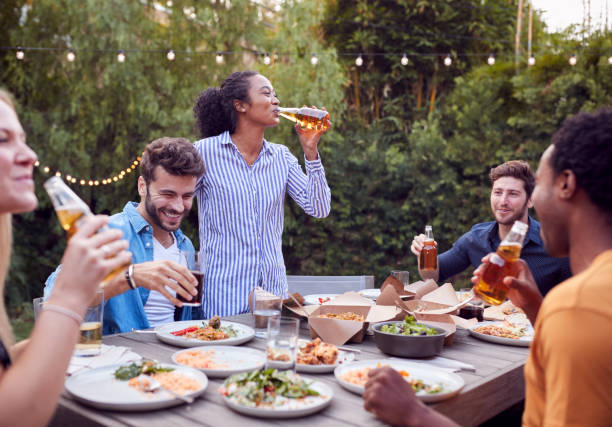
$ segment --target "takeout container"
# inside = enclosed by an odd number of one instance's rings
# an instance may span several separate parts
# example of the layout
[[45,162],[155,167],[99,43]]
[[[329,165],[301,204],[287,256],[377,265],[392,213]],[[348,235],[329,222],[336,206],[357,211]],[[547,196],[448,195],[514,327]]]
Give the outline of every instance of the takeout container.
[[[286,307],[290,311],[296,314],[307,318],[310,334],[313,339],[317,337],[326,342],[336,345],[342,345],[348,342],[361,342],[366,334],[369,324],[394,319],[400,312],[400,308],[393,306],[381,305],[361,296],[356,292],[347,292],[320,306]],[[364,322],[326,318],[319,317],[319,315],[331,313],[338,314],[347,312],[352,312],[365,316]]]
[[440,353],[444,344],[446,333],[445,329],[427,323],[423,323],[427,326],[435,329],[437,333],[436,335],[423,336],[419,335],[406,335],[387,333],[381,331],[382,326],[402,323],[395,321],[383,322],[373,325],[374,336],[376,344],[381,351],[395,356],[420,358],[433,356]]

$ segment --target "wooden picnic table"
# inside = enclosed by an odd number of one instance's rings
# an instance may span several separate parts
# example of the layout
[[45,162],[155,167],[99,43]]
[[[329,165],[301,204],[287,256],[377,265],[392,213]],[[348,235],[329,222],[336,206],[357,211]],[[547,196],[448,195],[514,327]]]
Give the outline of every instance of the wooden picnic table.
[[[192,404],[147,412],[125,412],[100,410],[83,405],[75,401],[64,391],[51,426],[139,426],[156,427],[198,425],[210,426],[239,427],[265,425],[319,426],[382,425],[380,421],[363,409],[362,397],[343,389],[332,374],[307,374],[324,382],[333,389],[334,396],[330,406],[320,412],[306,417],[280,420],[248,417],[233,411],[225,405],[217,390],[224,379],[210,378],[206,392]],[[467,382],[459,395],[430,406],[464,426],[477,425],[491,418],[524,399],[524,384],[523,369],[528,353],[528,348],[502,345],[479,340],[469,335],[467,330],[458,329],[455,334],[453,346],[444,346],[441,356],[476,366],[476,372],[461,371],[457,373]],[[125,346],[143,356],[172,364],[171,354],[181,349],[158,341],[155,334],[128,332],[104,337],[103,342],[108,345]],[[348,347],[360,349],[357,360],[380,359],[391,357],[379,351],[372,336],[367,336],[362,343],[347,343]],[[249,313],[225,318],[229,320],[253,326],[252,317]],[[266,340],[255,338],[243,346],[264,350]],[[309,338],[307,329],[301,328],[302,338]]]

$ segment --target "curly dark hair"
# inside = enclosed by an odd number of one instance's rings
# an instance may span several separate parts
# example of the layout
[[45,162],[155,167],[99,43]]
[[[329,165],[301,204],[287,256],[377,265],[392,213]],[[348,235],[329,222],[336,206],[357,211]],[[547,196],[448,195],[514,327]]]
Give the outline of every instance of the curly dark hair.
[[184,138],[163,137],[153,141],[147,145],[141,160],[141,174],[144,179],[147,186],[155,179],[155,168],[160,165],[167,172],[172,175],[179,176],[193,176],[198,178],[204,173],[205,169],[204,164],[197,150],[190,141]]
[[201,137],[205,138],[218,135],[226,131],[232,133],[236,130],[237,116],[233,103],[234,99],[246,102],[250,102],[248,91],[250,87],[249,78],[260,73],[249,70],[233,73],[224,81],[220,88],[209,88],[200,93],[194,104],[193,110],[200,133]]
[[530,198],[535,186],[535,177],[528,163],[522,160],[511,160],[491,169],[489,176],[492,184],[498,179],[504,177],[512,177],[523,181],[525,190],[527,195],[527,199]]
[[553,150],[550,161],[553,171],[558,174],[565,170],[570,170],[575,174],[578,184],[587,194],[594,204],[607,213],[612,214],[612,108],[606,107],[592,113],[582,112],[571,118],[566,119],[561,127],[552,137]]

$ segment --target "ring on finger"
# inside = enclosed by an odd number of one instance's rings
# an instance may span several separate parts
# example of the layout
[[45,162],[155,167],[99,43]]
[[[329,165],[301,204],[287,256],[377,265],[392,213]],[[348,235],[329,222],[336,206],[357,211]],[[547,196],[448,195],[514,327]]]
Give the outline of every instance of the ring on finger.
[[100,248],[104,254],[104,257],[107,258],[111,255],[111,253],[110,249],[107,244],[103,245]]

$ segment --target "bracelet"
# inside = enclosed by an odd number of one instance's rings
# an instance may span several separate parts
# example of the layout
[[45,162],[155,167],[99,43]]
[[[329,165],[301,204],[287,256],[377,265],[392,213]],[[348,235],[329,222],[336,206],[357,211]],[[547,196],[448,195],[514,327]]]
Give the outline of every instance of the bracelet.
[[136,285],[133,278],[133,264],[130,264],[130,265],[126,271],[125,276],[126,281],[131,289],[136,289],[137,286]]
[[83,317],[71,310],[61,306],[47,303],[44,303],[43,310],[51,311],[66,315],[74,320],[79,327],[83,322]]

